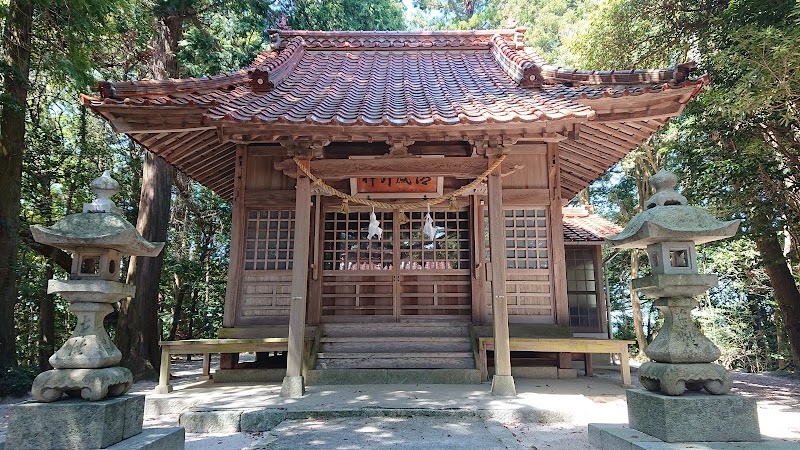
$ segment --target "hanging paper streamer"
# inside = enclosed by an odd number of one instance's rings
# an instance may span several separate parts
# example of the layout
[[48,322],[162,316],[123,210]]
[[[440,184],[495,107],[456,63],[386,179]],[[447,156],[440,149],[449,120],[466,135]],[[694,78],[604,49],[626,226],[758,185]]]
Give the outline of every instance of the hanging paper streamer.
[[438,229],[433,223],[433,220],[430,213],[430,207],[428,204],[428,210],[424,219],[423,232],[430,240],[435,240]]
[[370,214],[370,219],[368,229],[368,234],[367,238],[371,240],[374,236],[381,240],[382,236],[382,228],[380,228],[380,223],[377,219],[376,215],[373,207],[373,211]]

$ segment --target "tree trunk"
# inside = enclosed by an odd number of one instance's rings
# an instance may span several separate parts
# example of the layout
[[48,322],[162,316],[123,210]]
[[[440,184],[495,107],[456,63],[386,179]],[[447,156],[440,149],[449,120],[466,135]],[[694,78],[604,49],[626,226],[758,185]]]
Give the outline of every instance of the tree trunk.
[[[127,278],[127,283],[136,285],[136,297],[121,301],[117,329],[117,344],[123,354],[122,365],[130,369],[137,378],[155,376],[160,360],[159,342],[161,335],[158,318],[159,290],[159,281],[164,255],[163,250],[157,257],[131,257]],[[147,151],[144,156],[142,185],[137,222],[137,229],[144,238],[152,242],[166,242],[169,215],[172,169],[167,162]]]
[[783,323],[789,336],[789,340],[795,372],[800,374],[800,293],[788,265],[781,246],[776,235],[767,233],[756,240],[756,245],[763,261],[774,292],[774,296],[779,306],[783,319]]
[[5,93],[0,121],[0,179],[2,183],[0,190],[0,369],[17,365],[16,340],[14,317],[14,308],[18,294],[16,275],[16,268],[18,263],[19,223],[22,165],[25,142],[25,118],[27,103],[33,5],[29,0],[11,0],[8,6],[5,27],[2,38],[2,47],[5,51],[4,62],[6,66],[3,75],[3,88]]
[[[639,355],[644,356],[647,346],[647,340],[643,330],[643,324],[640,300],[638,294],[633,288],[632,283],[629,286],[632,309],[634,328],[639,349]],[[631,280],[632,280],[638,277],[639,267],[639,251],[635,248],[631,253],[630,261],[631,265]]]
[[[127,282],[137,285],[136,298],[121,301],[118,323],[117,343],[123,355],[121,364],[130,369],[136,378],[155,377],[160,363],[160,353],[158,344],[161,334],[158,318],[160,272],[163,264],[164,251],[155,258],[140,257],[132,258],[129,266]],[[154,242],[165,242],[168,228],[173,168],[164,160],[147,151],[144,156],[142,181],[137,228],[144,238]],[[159,17],[152,63],[153,79],[160,79],[177,76],[177,63],[175,59],[175,51],[181,38],[182,16],[177,14]]]
[[185,290],[180,275],[177,273],[173,273],[173,290],[174,304],[172,324],[170,330],[168,338],[169,341],[175,340],[178,332],[181,315],[185,294]]
[[52,262],[48,260],[46,266],[45,273],[43,279],[44,288],[40,297],[39,310],[39,337],[38,364],[40,371],[45,371],[53,368],[48,361],[55,351],[55,315],[54,294],[47,294],[47,283],[53,278],[54,272]]

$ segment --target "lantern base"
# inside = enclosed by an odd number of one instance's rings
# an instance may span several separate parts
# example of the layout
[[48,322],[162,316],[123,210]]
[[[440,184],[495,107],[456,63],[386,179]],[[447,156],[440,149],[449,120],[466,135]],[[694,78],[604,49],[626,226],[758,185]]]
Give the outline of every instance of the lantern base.
[[708,363],[682,364],[674,364],[654,362],[646,362],[639,369],[639,378],[643,387],[650,391],[662,392],[664,394],[672,396],[679,396],[688,391],[698,391],[705,389],[709,394],[719,395],[728,393],[732,386],[732,380],[726,369],[716,364]]
[[81,397],[86,400],[97,401],[107,397],[114,397],[126,394],[133,384],[133,378],[131,372],[127,369],[120,366],[100,369],[56,369],[43,372],[36,377],[32,386],[32,395],[36,401],[48,403],[61,399],[65,393],[70,397]]

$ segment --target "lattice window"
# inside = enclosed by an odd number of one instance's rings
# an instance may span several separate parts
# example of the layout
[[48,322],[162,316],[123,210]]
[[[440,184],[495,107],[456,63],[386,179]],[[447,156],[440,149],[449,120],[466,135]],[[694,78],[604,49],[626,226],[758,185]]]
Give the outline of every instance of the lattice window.
[[370,212],[353,212],[346,214],[331,212],[325,213],[325,226],[323,264],[324,270],[392,270],[392,212],[375,211],[376,217],[380,221],[383,231],[381,239],[368,239],[368,231]]
[[599,325],[599,312],[597,298],[597,284],[593,249],[585,248],[575,248],[565,247],[567,279],[567,291],[570,316],[570,326],[597,329]]
[[438,229],[436,237],[433,241],[424,236],[422,229],[426,212],[412,212],[408,214],[410,221],[400,226],[400,248],[401,270],[433,270],[468,269],[470,261],[470,246],[469,215],[468,211],[435,211],[431,212],[434,224]]
[[[546,208],[533,208],[529,209],[505,209],[504,214],[506,259],[507,269],[549,269],[549,263],[548,222]],[[490,259],[489,242],[488,210],[484,210],[485,224],[486,259]]]
[[245,257],[245,270],[292,270],[295,214],[293,210],[252,210],[248,212]]

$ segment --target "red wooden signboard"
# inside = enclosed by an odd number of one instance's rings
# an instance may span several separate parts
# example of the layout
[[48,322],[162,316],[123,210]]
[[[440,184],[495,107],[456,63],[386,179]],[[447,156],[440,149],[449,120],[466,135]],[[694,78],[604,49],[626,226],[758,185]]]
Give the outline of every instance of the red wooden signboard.
[[[350,179],[351,185],[351,193],[359,197],[388,198],[419,198],[426,197],[430,198],[441,196],[443,192],[443,178],[421,175],[401,177],[367,176]],[[426,155],[427,158],[443,158],[439,155]],[[373,157],[351,157],[351,159],[365,159]]]
[[437,193],[437,179],[432,177],[422,176],[416,176],[414,177],[362,177],[356,179],[356,186],[357,192],[366,194],[373,193]]

